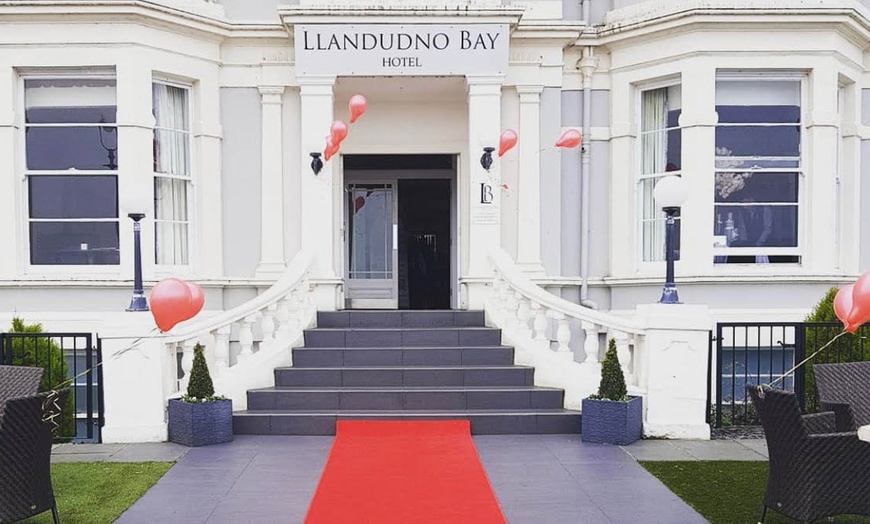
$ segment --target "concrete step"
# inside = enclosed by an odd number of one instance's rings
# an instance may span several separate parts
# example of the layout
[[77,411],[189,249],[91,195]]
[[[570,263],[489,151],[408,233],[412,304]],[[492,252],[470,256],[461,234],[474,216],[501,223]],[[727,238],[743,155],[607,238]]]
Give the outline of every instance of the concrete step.
[[248,434],[267,435],[335,435],[336,420],[470,420],[472,434],[580,434],[581,416],[579,412],[561,409],[513,409],[503,410],[491,409],[487,410],[413,410],[395,411],[349,410],[302,412],[270,411],[242,411],[234,413],[234,433],[238,435]]
[[359,367],[372,366],[381,367],[404,366],[451,366],[474,365],[496,365],[507,366],[513,364],[514,350],[510,347],[500,346],[482,347],[433,347],[399,348],[296,348],[292,350],[294,368],[318,367]]
[[479,346],[497,346],[501,344],[501,332],[497,329],[481,327],[435,327],[431,328],[318,328],[304,330],[304,344],[305,348],[322,347],[440,347]]
[[355,311],[317,312],[317,328],[353,328],[357,327],[370,328],[433,327],[483,327],[485,323],[485,315],[483,311],[430,311],[392,311]]
[[275,386],[280,387],[299,387],[306,388],[333,387],[397,387],[422,386],[533,386],[534,368],[525,366],[430,366],[394,367],[315,367],[311,368],[283,367],[275,369]]
[[487,386],[471,387],[418,387],[340,388],[266,388],[248,391],[248,411],[266,410],[271,411],[299,411],[312,410],[317,411],[340,410],[448,410],[562,408],[564,391],[560,389],[523,386],[519,387]]

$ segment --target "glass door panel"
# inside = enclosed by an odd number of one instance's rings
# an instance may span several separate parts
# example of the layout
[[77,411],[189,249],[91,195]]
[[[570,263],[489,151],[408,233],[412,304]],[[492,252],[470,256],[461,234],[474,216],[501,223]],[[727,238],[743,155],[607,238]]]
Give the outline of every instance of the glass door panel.
[[396,282],[397,244],[396,232],[397,216],[395,183],[349,183],[346,187],[347,201],[346,205],[347,279],[347,298],[352,308],[394,308],[398,307]]

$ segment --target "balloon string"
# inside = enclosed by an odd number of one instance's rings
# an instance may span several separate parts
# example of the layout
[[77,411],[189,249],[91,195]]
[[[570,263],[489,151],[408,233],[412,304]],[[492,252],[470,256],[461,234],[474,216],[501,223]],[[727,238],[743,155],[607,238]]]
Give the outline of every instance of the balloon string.
[[844,330],[833,338],[827,343],[820,348],[811,355],[802,361],[780,376],[775,380],[768,385],[772,387],[775,384],[793,372],[800,367],[813,358],[819,353],[826,349],[838,339],[844,335],[848,333],[848,331],[844,329]]

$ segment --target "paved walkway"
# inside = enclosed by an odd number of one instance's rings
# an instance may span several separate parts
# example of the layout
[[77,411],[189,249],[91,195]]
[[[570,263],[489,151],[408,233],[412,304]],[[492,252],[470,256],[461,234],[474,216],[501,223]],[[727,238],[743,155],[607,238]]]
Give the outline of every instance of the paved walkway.
[[[669,440],[644,440],[625,447],[581,443],[578,435],[507,435],[473,437],[490,482],[510,524],[585,523],[702,523],[706,521],[639,465],[636,460],[766,460],[766,449],[762,440],[677,441]],[[176,465],[116,522],[121,523],[302,523],[326,460],[333,437],[236,436],[231,443],[192,449],[171,443],[139,444],[57,445],[52,458],[56,462],[81,461],[177,461]]]

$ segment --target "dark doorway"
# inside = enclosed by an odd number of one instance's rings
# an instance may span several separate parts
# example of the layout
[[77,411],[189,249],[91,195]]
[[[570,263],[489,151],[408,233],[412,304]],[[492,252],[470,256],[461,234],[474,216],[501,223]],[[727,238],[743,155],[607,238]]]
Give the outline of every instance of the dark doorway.
[[399,309],[450,309],[451,255],[451,179],[399,179],[398,184],[398,209]]

